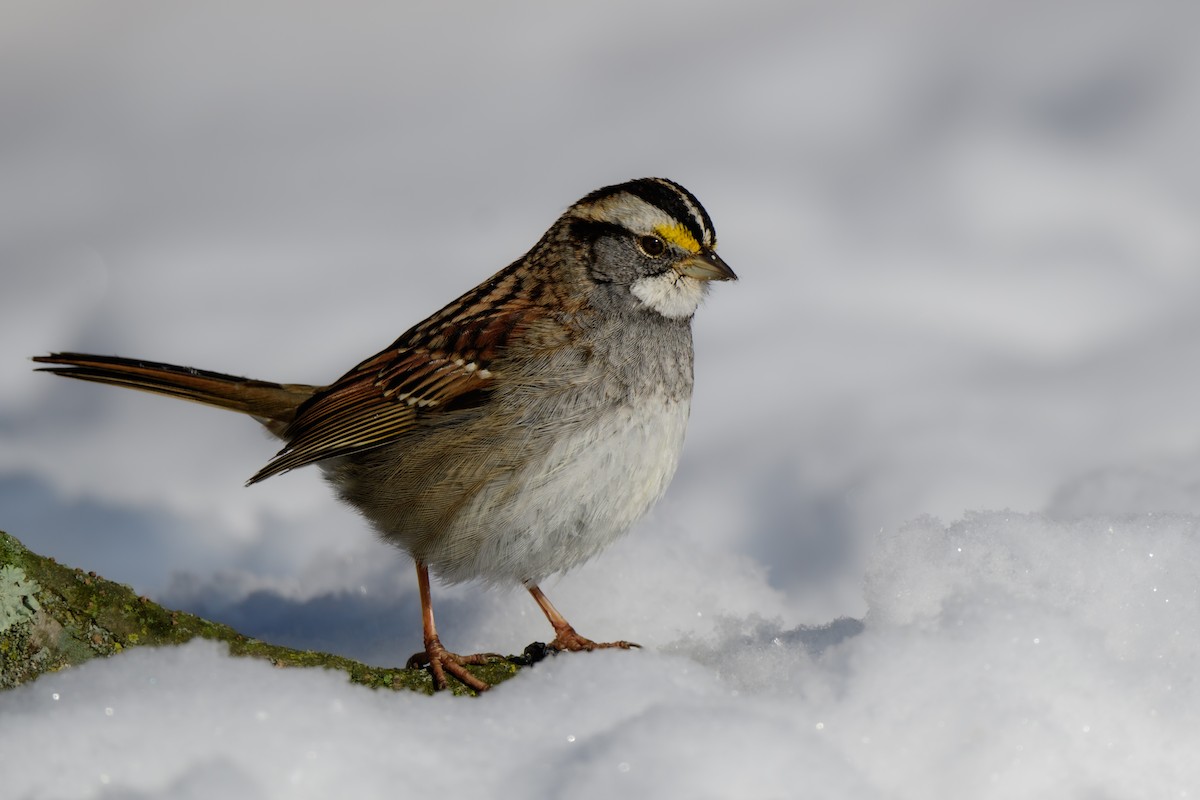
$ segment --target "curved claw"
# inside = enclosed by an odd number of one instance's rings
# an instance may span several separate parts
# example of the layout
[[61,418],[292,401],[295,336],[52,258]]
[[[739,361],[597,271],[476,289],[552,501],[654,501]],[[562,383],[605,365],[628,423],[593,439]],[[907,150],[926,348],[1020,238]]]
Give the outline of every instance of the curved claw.
[[446,672],[476,692],[485,692],[491,687],[465,669],[466,665],[482,665],[503,657],[493,653],[481,653],[463,656],[447,651],[435,636],[431,641],[427,642],[425,651],[414,654],[406,663],[407,669],[419,669],[427,666],[430,670],[436,690],[444,690],[447,686]]
[[612,648],[623,649],[641,649],[639,644],[622,640],[613,642],[596,642],[579,635],[570,625],[556,629],[556,636],[547,646],[548,650],[560,652],[569,651],[573,652]]

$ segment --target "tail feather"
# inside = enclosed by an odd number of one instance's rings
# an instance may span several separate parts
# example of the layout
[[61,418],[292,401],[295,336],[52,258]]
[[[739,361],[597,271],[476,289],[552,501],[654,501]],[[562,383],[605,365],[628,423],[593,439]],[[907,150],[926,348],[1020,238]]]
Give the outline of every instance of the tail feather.
[[298,407],[321,387],[298,384],[279,384],[169,364],[118,357],[71,353],[55,353],[48,356],[33,357],[35,362],[55,365],[38,370],[83,380],[127,387],[189,400],[250,415],[258,419],[274,433],[281,434],[294,417]]

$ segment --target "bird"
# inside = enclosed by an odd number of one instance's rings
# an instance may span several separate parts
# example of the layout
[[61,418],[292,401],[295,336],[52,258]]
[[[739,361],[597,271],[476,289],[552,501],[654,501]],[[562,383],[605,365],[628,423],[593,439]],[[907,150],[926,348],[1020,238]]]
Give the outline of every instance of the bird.
[[276,383],[152,361],[70,352],[33,357],[49,373],[172,396],[249,415],[284,442],[282,449],[248,480],[247,485],[315,463],[341,499],[360,512],[381,537],[411,555],[417,571],[424,650],[410,659],[409,667],[428,667],[435,689],[445,689],[450,675],[477,693],[490,687],[465,667],[485,663],[495,654],[458,655],[442,645],[434,620],[429,571],[446,584],[522,585],[554,628],[550,652],[638,647],[629,641],[597,642],[579,635],[538,586],[545,578],[584,563],[627,531],[665,492],[679,461],[693,393],[692,318],[712,282],[738,279],[719,255],[713,221],[695,196],[680,184],[664,178],[641,178],[596,189],[568,207],[526,254],[436,312],[328,385]]

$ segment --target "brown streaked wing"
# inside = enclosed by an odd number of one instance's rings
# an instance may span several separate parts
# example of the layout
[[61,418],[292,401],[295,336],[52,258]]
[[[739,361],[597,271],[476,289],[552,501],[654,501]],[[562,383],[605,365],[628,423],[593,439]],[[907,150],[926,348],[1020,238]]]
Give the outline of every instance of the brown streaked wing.
[[[412,428],[421,412],[435,412],[438,406],[461,394],[485,388],[491,381],[490,374],[480,377],[478,370],[468,372],[442,355],[423,351],[409,352],[391,350],[372,358],[317,395],[300,409],[295,420],[285,433],[290,443],[247,483],[252,484],[276,474],[329,458],[357,452],[386,444]],[[421,377],[421,394],[394,390],[383,377],[384,372],[402,370],[415,377]]]
[[446,343],[446,336],[416,328],[388,349],[367,360],[302,405],[284,434],[289,444],[247,482],[252,484],[276,474],[323,460],[385,445],[413,428],[421,415],[436,414],[459,399],[488,388],[494,381],[488,365],[516,331],[523,330],[532,306],[513,298],[501,308],[471,320],[470,326],[459,323],[454,342],[448,342],[459,352],[451,353],[425,346],[432,340]]

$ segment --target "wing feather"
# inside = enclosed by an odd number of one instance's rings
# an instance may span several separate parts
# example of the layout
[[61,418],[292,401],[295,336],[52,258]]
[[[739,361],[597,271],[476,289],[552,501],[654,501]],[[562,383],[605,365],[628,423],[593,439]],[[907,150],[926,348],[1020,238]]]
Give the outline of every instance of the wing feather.
[[[407,333],[389,348],[363,362],[333,384],[319,391],[299,408],[283,435],[289,443],[247,483],[255,483],[271,476],[309,464],[382,446],[413,430],[423,419],[482,401],[495,380],[491,362],[526,328],[534,308],[527,298],[511,295],[492,305],[490,312],[478,314],[478,306],[465,309],[463,315],[437,316]],[[447,343],[456,347],[452,352],[445,349]]]

